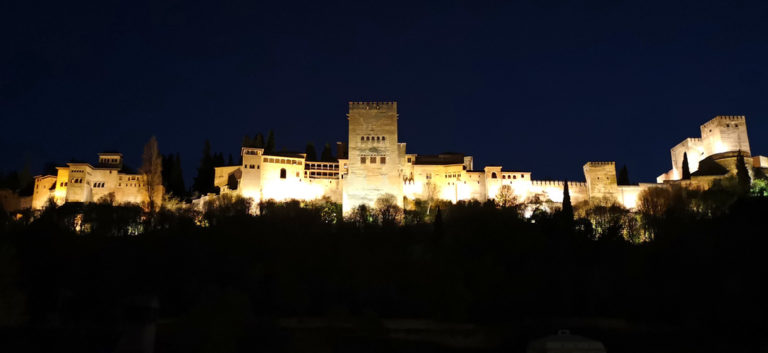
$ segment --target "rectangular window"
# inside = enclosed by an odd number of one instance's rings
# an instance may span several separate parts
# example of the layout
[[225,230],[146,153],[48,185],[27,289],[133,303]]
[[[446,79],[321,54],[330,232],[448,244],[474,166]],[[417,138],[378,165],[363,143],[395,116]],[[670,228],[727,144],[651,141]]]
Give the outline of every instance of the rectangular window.
[[370,157],[370,162],[371,164],[375,164],[376,162],[376,158],[377,157],[374,156]]
[[366,157],[362,156],[364,157],[360,157],[360,162],[361,164],[365,164],[366,162]]
[[387,157],[384,156],[380,157],[380,164],[386,164],[386,158]]

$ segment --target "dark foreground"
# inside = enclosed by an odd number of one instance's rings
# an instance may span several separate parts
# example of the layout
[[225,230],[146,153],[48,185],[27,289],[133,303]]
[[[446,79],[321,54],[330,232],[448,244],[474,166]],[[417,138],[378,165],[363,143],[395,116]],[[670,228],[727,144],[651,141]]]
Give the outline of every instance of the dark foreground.
[[[737,201],[724,213],[706,217],[684,212],[644,220],[654,240],[636,245],[625,240],[626,225],[607,216],[599,230],[580,220],[567,222],[556,215],[537,215],[534,223],[520,218],[514,210],[475,205],[446,208],[437,224],[415,224],[399,227],[364,224],[324,224],[315,210],[284,206],[257,218],[230,212],[208,215],[208,227],[198,227],[185,215],[162,215],[140,236],[113,236],[107,220],[95,216],[92,234],[76,234],[67,228],[67,210],[52,211],[28,225],[5,220],[0,250],[0,351],[19,352],[57,351],[98,352],[131,351],[148,337],[154,337],[154,352],[524,352],[528,341],[565,329],[603,342],[609,352],[766,352],[768,341],[766,263],[768,202],[761,197]],[[105,212],[121,225],[116,212]]]

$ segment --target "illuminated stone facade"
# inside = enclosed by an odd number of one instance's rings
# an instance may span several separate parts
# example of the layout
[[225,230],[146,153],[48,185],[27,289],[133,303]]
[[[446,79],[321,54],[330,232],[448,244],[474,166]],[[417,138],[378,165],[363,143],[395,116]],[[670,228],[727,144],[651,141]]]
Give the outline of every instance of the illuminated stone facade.
[[709,177],[718,172],[709,167],[697,174],[702,163],[706,165],[708,161],[714,162],[731,171],[736,171],[732,168],[728,168],[728,164],[732,164],[735,160],[733,153],[738,151],[745,157],[747,164],[760,168],[761,161],[759,155],[753,162],[747,132],[746,120],[744,116],[717,116],[700,126],[701,138],[687,138],[671,149],[671,155],[672,169],[656,178],[658,183],[683,179],[682,167],[684,156],[687,156],[689,171],[694,177]]
[[[480,170],[475,170],[473,157],[452,153],[433,155],[410,154],[406,152],[406,144],[398,140],[398,114],[396,102],[350,102],[348,113],[348,141],[340,144],[339,160],[331,162],[308,161],[303,153],[266,153],[263,148],[241,148],[242,164],[215,168],[214,183],[222,193],[233,193],[259,201],[273,200],[278,201],[328,199],[342,204],[345,213],[362,204],[373,206],[380,197],[391,194],[401,207],[405,199],[442,200],[453,202],[475,200],[483,202],[501,197],[512,198],[514,203],[538,200],[562,202],[564,182],[556,180],[533,180],[531,171],[506,170],[501,166],[487,166]],[[31,208],[40,209],[52,198],[58,205],[68,202],[88,202],[110,199],[117,203],[148,203],[145,176],[126,172],[122,169],[122,155],[118,153],[101,153],[96,167],[86,163],[68,163],[66,167],[59,167],[57,176],[36,176],[34,193],[31,199]],[[742,154],[747,164],[768,171],[768,157],[751,156],[744,116],[718,116],[701,126],[701,138],[688,138],[671,149],[673,169],[658,178],[659,183],[680,182],[683,155],[687,153],[692,179],[681,184],[705,187],[715,180],[734,173],[738,154]],[[568,182],[572,203],[588,200],[596,202],[617,203],[633,209],[642,189],[659,184],[617,185],[615,162],[587,162],[583,168],[585,182]],[[22,204],[6,197],[5,204]]]
[[80,163],[72,162],[63,167],[57,167],[57,176],[46,175],[35,177],[35,185],[31,204],[33,209],[42,209],[51,198],[58,206],[67,202],[87,202],[110,201],[116,204],[130,203],[143,205],[148,202],[148,194],[144,175],[136,173],[125,172],[123,165],[123,156],[119,153],[98,153],[98,162],[96,166],[86,163]]
[[[482,202],[496,199],[503,187],[508,186],[516,202],[523,202],[536,198],[557,203],[562,201],[564,181],[554,180],[533,180],[531,171],[504,170],[501,166],[489,166],[475,171],[473,157],[458,154],[422,155],[406,153],[406,143],[398,141],[398,115],[396,102],[349,102],[347,150],[336,162],[319,162],[307,161],[304,154],[266,154],[262,148],[241,148],[242,164],[216,168],[215,185],[224,193],[235,193],[261,201],[267,200],[284,201],[293,199],[307,201],[325,197],[335,202],[342,202],[345,214],[362,203],[373,207],[377,199],[385,195],[393,195],[399,204],[403,206],[403,199],[438,199],[453,202],[475,200]],[[583,167],[587,182],[569,182],[569,191],[573,203],[598,197],[633,207],[641,186],[617,186],[614,162],[590,162]]]

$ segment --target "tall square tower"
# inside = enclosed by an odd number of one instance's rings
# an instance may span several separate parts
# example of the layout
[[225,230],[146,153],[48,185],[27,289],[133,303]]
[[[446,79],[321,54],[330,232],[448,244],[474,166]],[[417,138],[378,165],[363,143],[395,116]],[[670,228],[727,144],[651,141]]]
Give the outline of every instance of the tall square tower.
[[348,114],[349,138],[348,145],[349,173],[344,183],[343,196],[343,210],[345,214],[362,204],[373,206],[378,198],[386,194],[392,194],[396,198],[398,205],[402,206],[403,198],[403,184],[400,165],[401,157],[398,145],[398,135],[397,122],[398,118],[396,102],[350,102]]
[[745,116],[717,116],[700,127],[701,132],[704,155],[706,157],[714,154],[726,152],[739,151],[750,153],[750,149],[745,119]]

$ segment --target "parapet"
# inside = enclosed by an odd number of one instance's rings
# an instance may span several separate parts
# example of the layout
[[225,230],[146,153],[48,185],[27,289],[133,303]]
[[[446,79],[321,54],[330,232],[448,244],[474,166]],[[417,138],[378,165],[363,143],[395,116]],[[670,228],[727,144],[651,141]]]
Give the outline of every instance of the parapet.
[[733,122],[731,121],[740,122],[745,122],[746,118],[742,115],[718,115],[709,121],[701,125],[702,128],[708,127],[708,126],[716,124],[721,121],[726,121]]
[[588,162],[583,166],[586,167],[593,167],[610,166],[614,166],[615,168],[615,162],[613,161],[602,162],[590,161],[592,162]]
[[390,102],[349,102],[349,112],[358,111],[366,111],[375,110],[387,112],[397,112],[397,102],[392,101]]
[[[564,185],[564,181],[560,180],[532,180],[531,182],[532,186],[543,187],[555,187],[562,188]],[[586,188],[586,183],[582,182],[568,181],[569,188]]]

